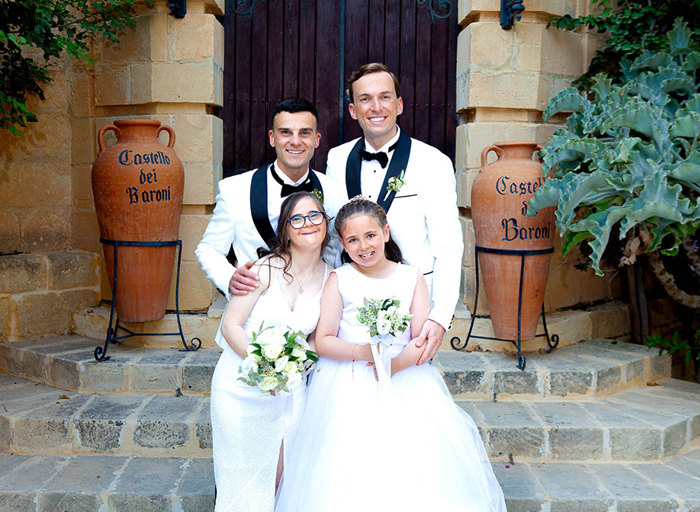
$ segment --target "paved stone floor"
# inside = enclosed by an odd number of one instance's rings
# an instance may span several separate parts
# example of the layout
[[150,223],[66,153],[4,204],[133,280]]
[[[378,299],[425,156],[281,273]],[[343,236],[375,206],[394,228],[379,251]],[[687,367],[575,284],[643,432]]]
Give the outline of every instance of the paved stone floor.
[[[213,511],[213,471],[210,459],[152,458],[102,456],[33,456],[0,454],[0,512],[35,511],[49,512],[62,511],[76,512],[113,511]],[[695,512],[700,511],[700,447],[658,463],[492,463],[504,491],[509,512]]]
[[[601,340],[592,340],[547,354],[530,354],[525,372],[517,370],[513,357],[504,354],[441,352],[437,362],[457,403],[475,419],[506,497],[509,511],[544,512],[700,512],[700,385],[670,379],[670,360],[640,346]],[[176,349],[111,346],[111,360],[97,364],[92,351],[101,342],[74,335],[0,344],[0,512],[165,511],[213,511],[214,480],[212,471],[208,389],[219,352],[215,348],[183,353]]]

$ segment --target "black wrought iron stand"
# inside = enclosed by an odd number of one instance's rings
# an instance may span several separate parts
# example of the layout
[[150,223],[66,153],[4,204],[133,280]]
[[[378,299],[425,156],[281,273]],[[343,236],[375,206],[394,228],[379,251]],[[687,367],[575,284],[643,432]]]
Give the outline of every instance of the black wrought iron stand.
[[[474,304],[472,311],[470,327],[464,342],[457,336],[451,337],[451,345],[453,349],[465,352],[470,338],[474,338],[499,341],[507,341],[512,343],[517,347],[518,355],[518,368],[524,371],[526,364],[526,357],[522,355],[521,346],[521,315],[525,257],[529,256],[553,253],[554,249],[552,248],[537,250],[517,250],[497,249],[475,246],[476,290]],[[518,303],[518,336],[517,340],[472,335],[478,303],[479,289],[479,266],[478,253],[481,252],[503,255],[517,255],[521,257],[519,290]],[[547,327],[545,310],[543,302],[542,309],[542,317],[544,333],[535,335],[535,337],[546,337],[548,347],[547,352],[550,353],[558,346],[559,341],[559,337],[556,333],[550,337]]]
[[[197,351],[201,346],[201,340],[195,336],[188,344],[184,335],[181,323],[179,305],[179,285],[181,262],[182,240],[168,241],[120,241],[101,238],[100,243],[113,246],[113,267],[112,300],[109,322],[104,346],[97,346],[94,353],[96,361],[104,361],[110,359],[106,354],[110,342],[119,343],[124,339],[134,336],[179,336],[185,348],[180,351]],[[177,246],[177,266],[175,298],[176,302],[176,314],[179,332],[167,333],[136,333],[119,324],[118,315],[114,327],[117,284],[118,248],[123,246],[140,247],[160,247]],[[126,331],[127,335],[117,336],[119,329]]]

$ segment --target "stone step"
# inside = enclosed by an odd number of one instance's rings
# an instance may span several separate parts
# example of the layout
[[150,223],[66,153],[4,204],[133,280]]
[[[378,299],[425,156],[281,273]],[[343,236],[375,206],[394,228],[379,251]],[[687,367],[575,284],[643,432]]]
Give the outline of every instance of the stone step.
[[[24,512],[87,511],[120,512],[126,510],[151,511],[169,510],[206,512],[213,510],[214,490],[213,466],[210,460],[173,458],[150,458],[87,456],[39,456],[0,454],[0,511]],[[568,512],[686,512],[700,510],[700,447],[660,463],[511,463],[493,462],[494,470],[503,490],[509,512],[559,511]]]
[[671,377],[671,357],[659,356],[657,352],[644,346],[604,339],[596,339],[561,348],[549,353],[528,353],[525,371],[518,370],[514,355],[499,353],[443,351],[439,353],[437,358],[447,386],[455,398],[498,400],[545,399],[559,400],[563,398],[588,400],[594,397],[605,396]]
[[485,401],[461,400],[456,401],[475,421],[489,455],[493,460],[516,461],[655,461],[679,453],[682,449],[700,438],[700,385],[670,378],[659,385],[648,386],[586,401],[550,400],[489,402]]
[[208,397],[201,396],[126,394],[86,394],[61,390],[17,376],[0,373],[0,451],[14,453],[56,455],[91,454],[151,457],[174,456],[196,458],[210,458],[212,444]]
[[188,512],[213,511],[214,493],[213,463],[208,459],[117,457],[97,456],[40,456],[10,455],[0,453],[0,512],[26,512],[35,511],[48,512],[67,511],[74,512],[173,511]]
[[[511,354],[475,352],[439,351],[437,358],[449,389],[456,398],[489,400],[530,399],[589,399],[596,396],[604,396],[671,376],[671,359],[643,346],[608,340],[591,340],[556,350],[550,354],[529,354],[525,371],[517,370],[515,358]],[[127,344],[111,344],[108,350],[111,359],[101,362],[94,360],[94,349],[103,344],[98,340],[77,336],[59,336],[0,344],[0,368],[68,390],[103,393],[110,392],[169,394],[180,392],[186,395],[208,394],[212,375],[221,349],[202,349],[192,352],[182,351],[176,346],[172,348],[138,347]]]
[[[472,417],[479,428],[489,455],[496,460],[535,461],[634,460],[638,461],[657,460],[674,454],[700,436],[700,385],[670,379],[662,385],[645,387],[590,401],[509,401],[459,400],[458,404]],[[16,376],[0,374],[0,450],[15,453],[38,454],[106,454],[116,455],[206,457],[211,456],[211,429],[208,397],[131,394],[85,394],[63,391]]]
[[133,393],[198,395],[209,394],[213,372],[221,352],[219,348],[213,349],[201,348],[197,351],[184,351],[179,347],[169,348],[135,347],[128,344],[111,344],[107,353],[110,359],[98,363],[94,357],[95,348],[104,344],[98,340],[79,336],[66,335],[0,344],[0,368],[14,374],[27,377],[63,389],[91,393],[112,393],[116,392]]

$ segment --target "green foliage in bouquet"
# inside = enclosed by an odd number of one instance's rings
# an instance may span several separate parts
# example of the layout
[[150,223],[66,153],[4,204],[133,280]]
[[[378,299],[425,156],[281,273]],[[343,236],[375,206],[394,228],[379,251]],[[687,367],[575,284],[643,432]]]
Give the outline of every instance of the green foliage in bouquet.
[[633,263],[635,255],[641,251],[674,255],[682,241],[696,232],[700,226],[700,152],[698,146],[700,134],[700,87],[697,80],[700,67],[700,47],[684,23],[677,19],[673,29],[667,34],[668,50],[660,53],[645,53],[633,61],[622,64],[624,78],[622,84],[615,84],[604,74],[597,75],[588,94],[569,87],[552,98],[544,113],[545,121],[560,112],[571,112],[565,128],[558,129],[542,151],[544,175],[552,174],[529,202],[528,214],[533,215],[543,208],[556,206],[557,223],[565,239],[563,254],[584,242],[591,246],[590,261],[597,274],[602,275],[600,263],[611,236],[617,229],[626,249],[622,263]]
[[357,318],[360,323],[368,327],[370,336],[397,335],[407,329],[412,315],[400,309],[400,301],[394,298],[380,299],[370,299],[364,297],[363,306],[359,308]]
[[265,327],[263,322],[258,331],[252,333],[246,356],[240,366],[238,379],[253,387],[257,387],[264,393],[289,392],[289,386],[301,381],[311,364],[318,361],[318,354],[311,350],[303,333],[288,328],[272,327]]

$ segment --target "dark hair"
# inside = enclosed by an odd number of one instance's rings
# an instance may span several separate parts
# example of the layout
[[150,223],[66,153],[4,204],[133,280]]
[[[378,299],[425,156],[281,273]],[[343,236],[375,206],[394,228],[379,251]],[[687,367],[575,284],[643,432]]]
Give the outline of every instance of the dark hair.
[[289,251],[290,244],[289,229],[293,229],[288,222],[294,209],[300,200],[306,197],[311,197],[318,208],[318,211],[323,212],[326,220],[326,235],[321,246],[321,253],[330,241],[330,230],[328,224],[328,217],[322,203],[316,195],[304,191],[302,192],[296,192],[288,196],[282,203],[277,228],[277,234],[271,242],[269,251],[264,251],[264,255],[269,255],[282,259],[285,263],[282,269],[283,273],[291,279],[291,275],[287,271],[291,265],[291,254]]
[[281,112],[297,113],[300,112],[310,112],[315,118],[318,125],[318,113],[316,107],[306,99],[297,97],[292,97],[281,100],[281,102],[276,105],[271,119],[274,121],[275,116]]
[[350,99],[350,103],[354,102],[353,84],[362,77],[369,74],[380,72],[385,72],[389,74],[392,79],[397,98],[400,98],[400,85],[398,77],[384,64],[376,62],[372,62],[361,66],[351,74],[348,80],[348,86],[346,93]]
[[[335,219],[335,229],[342,238],[342,231],[347,220],[352,216],[359,214],[364,214],[375,218],[383,230],[387,225],[387,218],[384,209],[379,205],[373,201],[359,197],[352,199],[341,207]],[[391,261],[398,263],[403,263],[403,259],[401,251],[398,245],[390,234],[389,240],[385,244],[385,257]],[[350,263],[351,259],[344,249],[341,255],[342,263]]]

